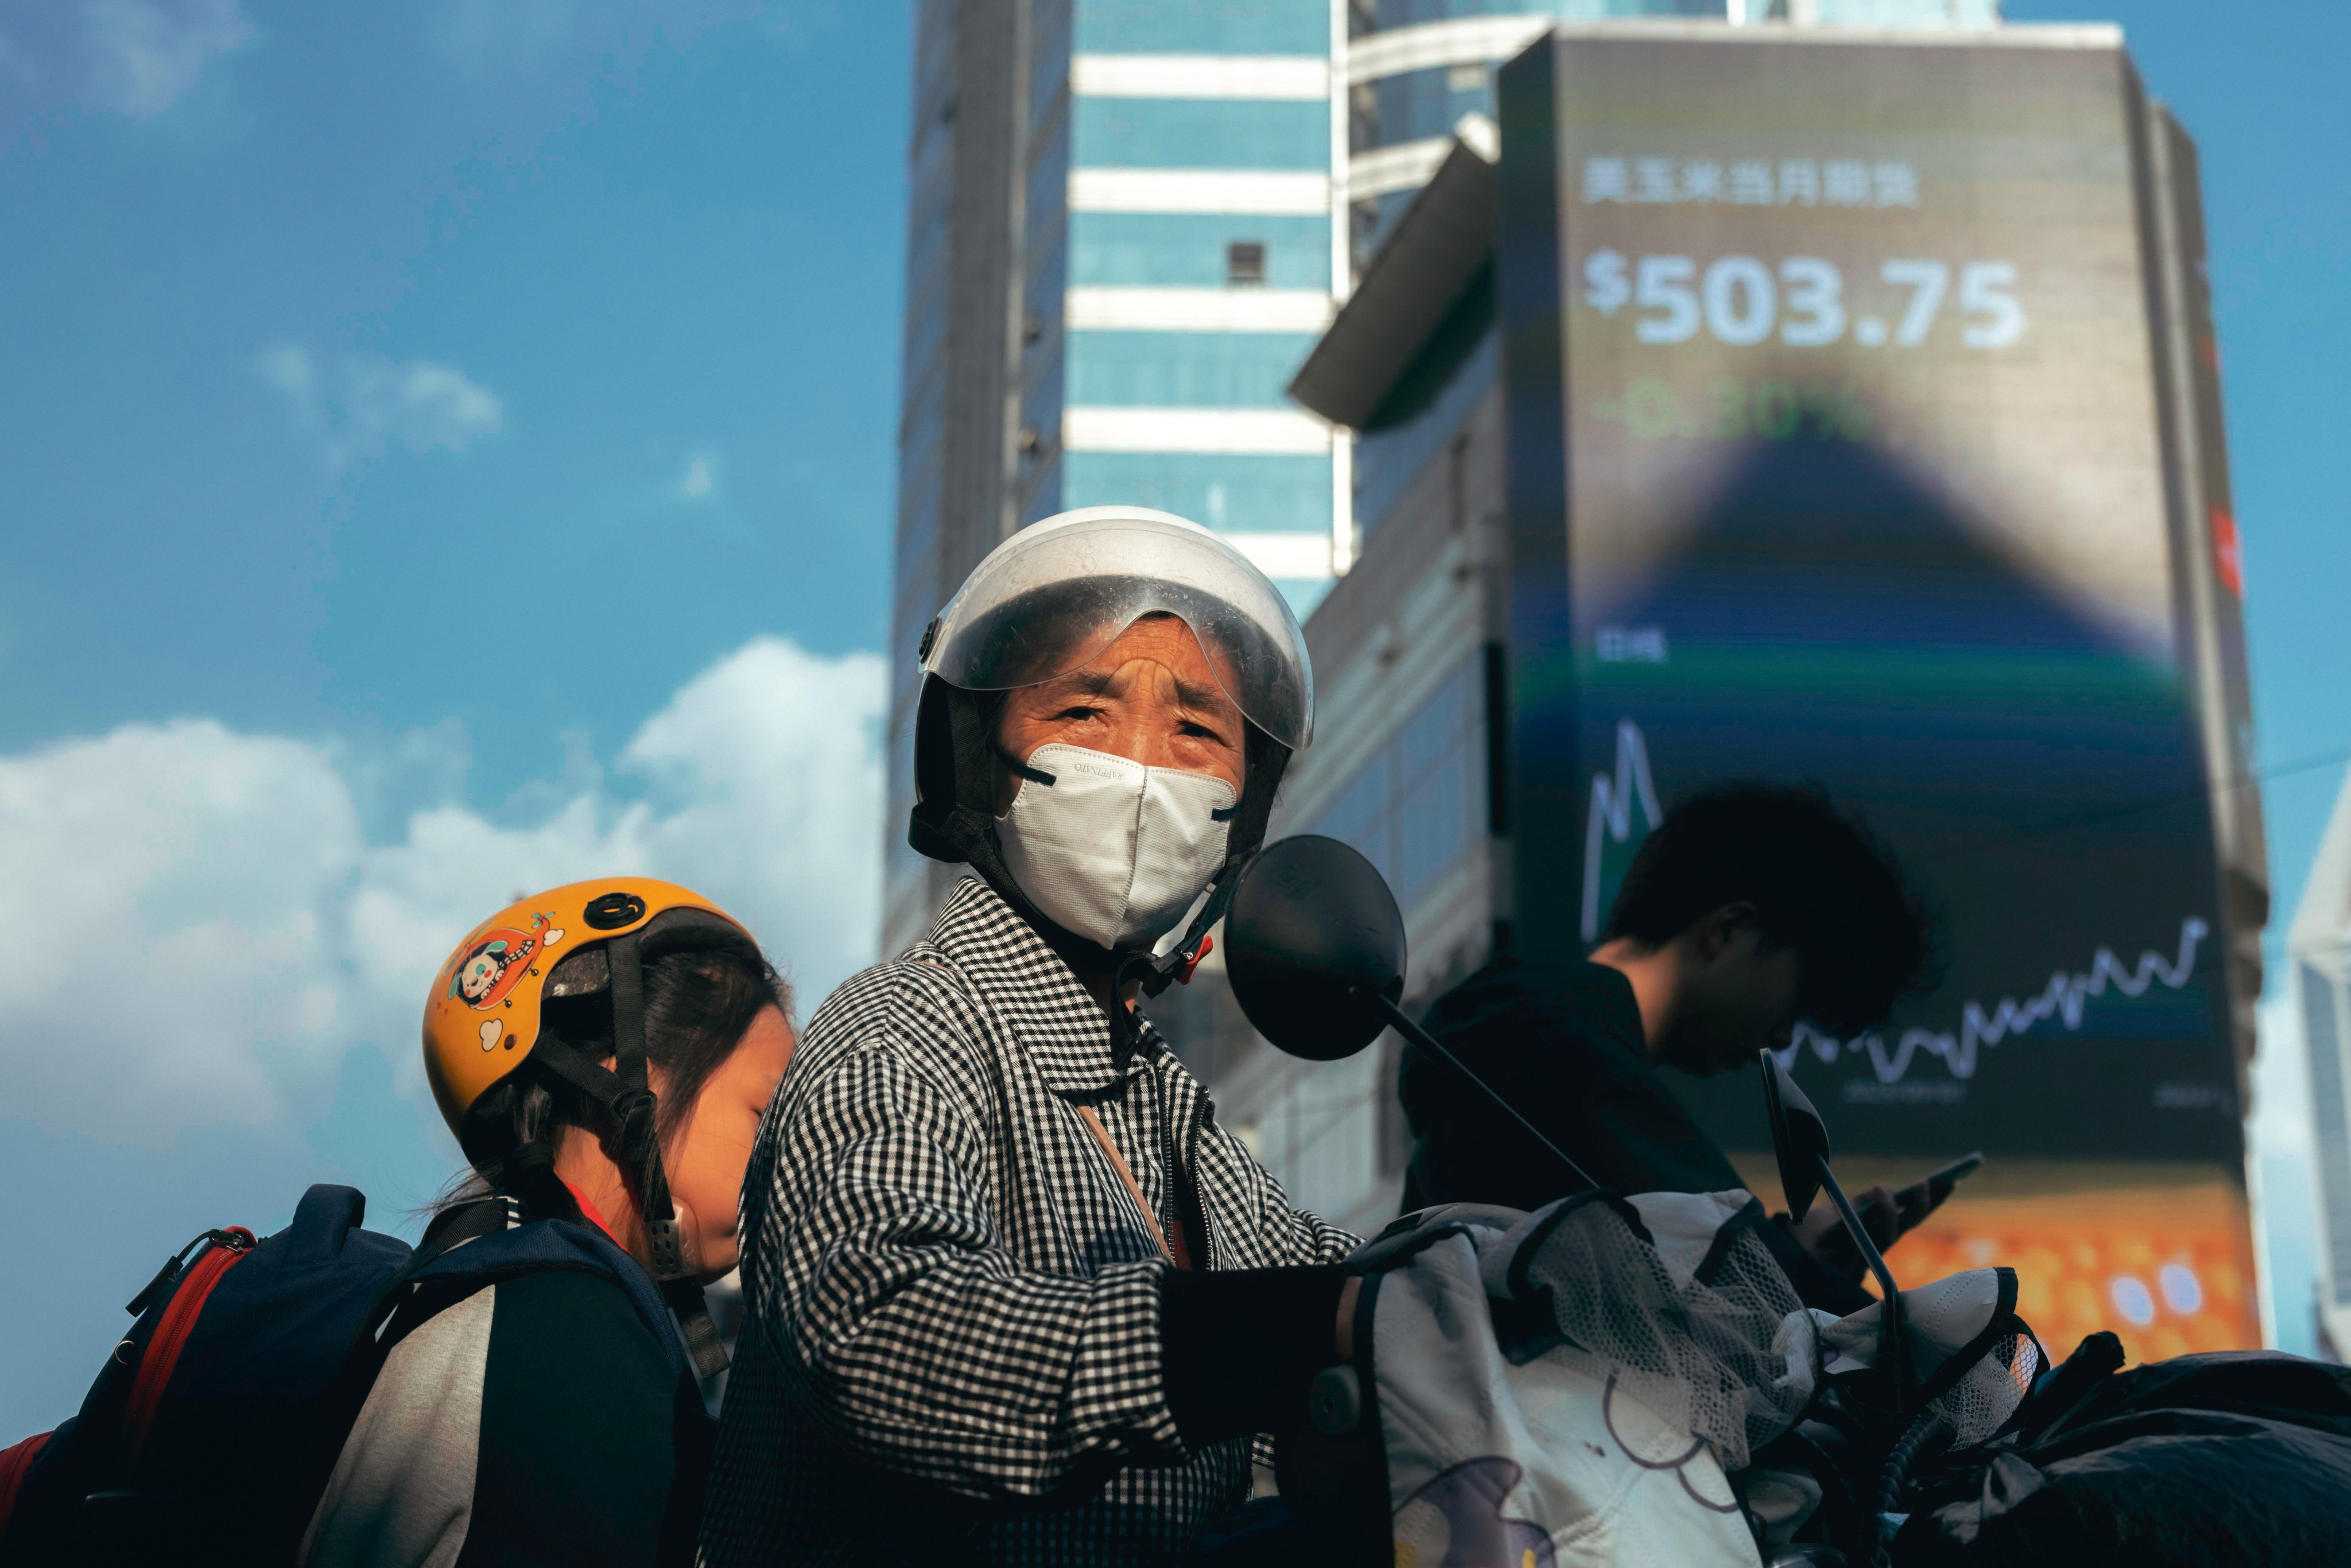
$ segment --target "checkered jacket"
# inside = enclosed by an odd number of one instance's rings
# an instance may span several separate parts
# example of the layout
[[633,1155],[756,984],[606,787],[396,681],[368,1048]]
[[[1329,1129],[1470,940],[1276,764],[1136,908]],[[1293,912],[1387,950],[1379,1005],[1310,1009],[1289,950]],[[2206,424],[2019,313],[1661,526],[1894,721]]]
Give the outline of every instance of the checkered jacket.
[[1074,1107],[1092,1107],[1118,1147],[1164,1233],[1176,1228],[1172,1165],[1190,1172],[1205,1222],[1207,1268],[1232,1269],[1339,1260],[1354,1239],[1289,1206],[1278,1185],[1215,1117],[1207,1095],[1147,1026],[1124,1073],[1115,1072],[1106,1017],[1068,967],[990,888],[967,879],[952,891],[928,941],[844,984],[811,1019],[758,1136],[743,1194],[747,1315],[723,1416],[702,1534],[709,1565],[866,1562],[1137,1563],[1170,1555],[1249,1495],[1252,1446],[1242,1438],[1186,1451],[1162,1388],[1161,1254],[1150,1226]]

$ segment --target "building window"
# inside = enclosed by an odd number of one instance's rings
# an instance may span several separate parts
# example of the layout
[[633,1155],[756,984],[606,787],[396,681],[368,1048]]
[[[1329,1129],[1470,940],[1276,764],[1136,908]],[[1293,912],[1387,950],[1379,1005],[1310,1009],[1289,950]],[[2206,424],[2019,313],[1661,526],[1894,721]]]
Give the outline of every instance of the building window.
[[1084,329],[1071,333],[1067,361],[1068,402],[1078,406],[1282,408],[1287,402],[1285,388],[1317,341],[1314,333]]
[[1266,280],[1267,248],[1264,243],[1254,241],[1235,241],[1227,246],[1227,282],[1228,287],[1262,287]]
[[1069,215],[1070,283],[1072,287],[1222,287],[1226,285],[1229,246],[1235,239],[1259,246],[1264,253],[1263,277],[1265,287],[1326,290],[1331,283],[1331,218],[1326,214],[1117,214],[1081,212]]

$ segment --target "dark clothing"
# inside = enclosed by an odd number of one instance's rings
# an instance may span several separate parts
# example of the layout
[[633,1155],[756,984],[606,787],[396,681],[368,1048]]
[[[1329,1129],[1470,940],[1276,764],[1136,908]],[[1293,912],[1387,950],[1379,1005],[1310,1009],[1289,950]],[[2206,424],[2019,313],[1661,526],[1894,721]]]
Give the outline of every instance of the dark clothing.
[[[1646,1058],[1638,1008],[1629,981],[1618,969],[1586,962],[1553,966],[1503,956],[1441,997],[1422,1022],[1431,1034],[1606,1188],[1629,1194],[1651,1191],[1713,1192],[1740,1188],[1743,1183],[1720,1150],[1697,1128]],[[1404,1209],[1466,1200],[1531,1210],[1580,1187],[1557,1157],[1448,1064],[1408,1048],[1403,1059],[1399,1094],[1416,1145],[1406,1172]],[[1873,1298],[1815,1260],[1776,1224],[1762,1233],[1804,1302],[1841,1314],[1865,1307]]]
[[444,1308],[407,1333],[389,1354],[338,1460],[301,1552],[308,1568],[559,1564],[566,1568],[639,1568],[691,1563],[714,1429],[679,1346],[662,1343],[620,1283],[577,1269],[549,1269],[497,1281]]
[[1220,1271],[1169,1270],[1163,1281],[1164,1364],[1168,1403],[1186,1448],[1196,1450],[1211,1443],[1289,1426],[1307,1406],[1308,1385],[1320,1369],[1334,1359],[1333,1333],[1347,1269],[1329,1264]]

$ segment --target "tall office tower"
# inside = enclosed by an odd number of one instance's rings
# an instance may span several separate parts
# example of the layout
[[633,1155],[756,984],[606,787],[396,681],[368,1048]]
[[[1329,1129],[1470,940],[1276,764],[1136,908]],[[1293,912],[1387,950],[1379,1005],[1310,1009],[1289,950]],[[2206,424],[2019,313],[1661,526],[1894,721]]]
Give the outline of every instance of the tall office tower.
[[1351,37],[1346,53],[1352,161],[1349,178],[1354,253],[1358,266],[1366,261],[1446,155],[1464,116],[1495,114],[1494,70],[1559,21],[1608,21],[1644,17],[1713,19],[1731,26],[1769,25],[1896,29],[1993,27],[2000,24],[1999,0],[1348,0]]
[[[1911,1283],[1991,1260],[2018,1269],[2021,1311],[2051,1345],[2111,1326],[2139,1359],[2255,1343],[2260,1334],[2241,1125],[2267,902],[2239,572],[2193,142],[2144,86],[2112,27],[2022,27],[1905,35],[1657,21],[1562,25],[1502,69],[1498,153],[1459,136],[1292,385],[1301,403],[1354,429],[1361,555],[1306,628],[1321,698],[1315,743],[1285,778],[1286,827],[1355,844],[1395,889],[1410,939],[1405,1005],[1422,1006],[1496,952],[1570,960],[1597,943],[1634,856],[1676,800],[1730,779],[1819,782],[1883,834],[1938,914],[1939,987],[1843,1039],[1801,1025],[1782,1057],[1830,1122],[1844,1180],[1899,1185],[1970,1149],[1991,1158],[1949,1206],[1902,1243],[1894,1266]],[[1392,1092],[1393,1054],[1307,1064],[1232,1034],[1202,1068],[1225,1124],[1250,1139],[1298,1202],[1368,1228],[1394,1211],[1411,1145]],[[1667,1082],[1758,1193],[1776,1187],[1755,1074]],[[2351,926],[2348,862],[2320,904],[2330,940]],[[2342,1006],[2340,948],[2306,1001]],[[2351,1116],[2335,1075],[2335,1147]]]
[[[2351,1346],[2351,1063],[2346,1063],[2346,1048],[2351,1048],[2351,781],[2346,781],[2287,936],[2290,960],[2308,1056],[2322,1249],[2317,1307],[2321,1330],[2329,1354],[2340,1359]],[[2301,1311],[2301,1302],[2280,1302],[2278,1312]]]
[[1331,64],[1347,23],[1342,0],[923,0],[916,28],[898,518],[890,654],[893,668],[883,939],[892,951],[922,934],[947,874],[904,847],[923,627],[985,552],[1022,525],[1065,509],[1121,502],[1173,510],[1229,535],[1307,614],[1347,561],[1353,544],[1347,441],[1287,401],[1284,386],[1328,322],[1346,282],[1343,99],[1334,97]]

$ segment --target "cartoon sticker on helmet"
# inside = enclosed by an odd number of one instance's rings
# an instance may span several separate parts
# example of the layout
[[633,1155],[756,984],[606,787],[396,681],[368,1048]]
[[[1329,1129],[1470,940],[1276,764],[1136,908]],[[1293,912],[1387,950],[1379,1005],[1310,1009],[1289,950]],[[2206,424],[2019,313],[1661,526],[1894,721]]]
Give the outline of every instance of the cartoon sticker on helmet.
[[475,1009],[486,1009],[501,1003],[528,970],[529,960],[539,952],[549,937],[559,938],[561,932],[549,932],[550,915],[535,913],[530,932],[494,926],[478,934],[453,966],[447,995],[452,998],[461,998]]

